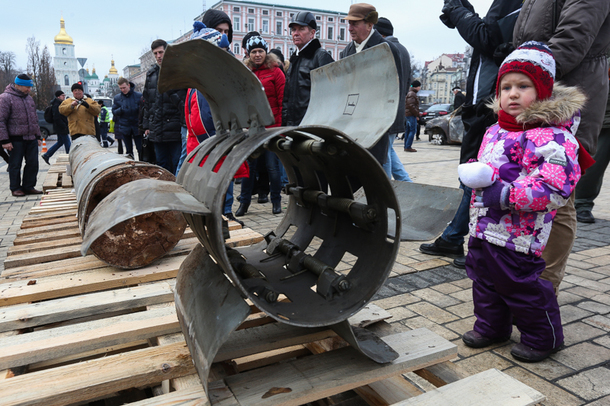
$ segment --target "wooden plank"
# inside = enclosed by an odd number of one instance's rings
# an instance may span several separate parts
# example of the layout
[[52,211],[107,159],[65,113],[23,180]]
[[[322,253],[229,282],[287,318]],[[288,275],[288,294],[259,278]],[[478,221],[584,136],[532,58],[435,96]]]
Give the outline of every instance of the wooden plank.
[[[82,257],[78,257],[41,264],[37,264],[6,269],[2,273],[2,277],[9,279],[25,279],[38,278],[56,275],[66,274],[86,270],[92,270],[108,266],[107,264],[92,255]],[[0,280],[0,286],[6,281]]]
[[165,380],[194,373],[195,372],[186,343],[155,347],[119,354],[98,359],[18,376],[0,382],[0,390],[3,406],[33,404],[43,404],[47,406],[64,405],[68,402],[73,403],[81,402],[134,387],[147,387]]
[[43,180],[43,191],[46,191],[45,192],[50,189],[56,189],[58,185],[59,175],[58,173],[47,173],[47,177],[46,175],[44,182]]
[[41,220],[49,218],[67,218],[72,217],[76,218],[77,210],[62,210],[64,211],[59,211],[47,213],[29,213],[22,221],[26,222],[31,221]]
[[16,255],[20,255],[53,249],[76,247],[80,251],[80,247],[82,243],[82,238],[79,236],[75,237],[67,238],[57,240],[45,241],[39,241],[15,245],[9,248],[7,253],[7,257],[12,257]]
[[78,352],[85,352],[113,345],[122,344],[180,331],[179,323],[174,308],[163,308],[102,319],[28,333],[16,336],[0,339],[0,369],[10,368],[18,366],[60,358]]
[[414,373],[425,379],[436,387],[440,387],[450,383],[455,382],[468,376],[459,366],[451,362],[444,362],[419,370],[414,371]]
[[5,270],[14,267],[49,262],[81,256],[80,247],[81,249],[81,244],[76,245],[72,245],[65,247],[42,250],[32,253],[26,253],[18,254],[7,257],[4,263]]
[[395,403],[394,406],[436,406],[441,405],[464,406],[492,405],[529,406],[543,401],[547,398],[537,391],[520,382],[516,379],[505,374],[496,369],[490,369],[426,393],[414,398]]
[[69,238],[80,237],[80,230],[76,227],[71,229],[61,230],[53,232],[43,233],[35,235],[29,235],[18,237],[13,241],[13,245],[17,246],[42,242],[49,241],[63,240]]
[[[166,406],[170,405],[191,406],[205,406],[210,405],[202,386],[200,385],[197,387],[193,387],[163,395],[147,399],[132,403],[125,404],[124,406]],[[230,404],[232,405],[239,406],[233,398],[234,403]],[[222,404],[225,406],[229,406],[229,404]]]
[[230,238],[225,241],[225,245],[231,247],[235,247],[251,245],[259,242],[263,240],[263,235],[251,229],[247,228],[242,228],[244,229],[230,230]]
[[23,304],[11,306],[0,307],[0,332],[33,327],[100,314],[173,301],[173,292],[169,283],[163,281],[146,285],[69,297],[30,304]]
[[63,223],[57,224],[52,225],[40,224],[33,225],[29,227],[22,222],[22,229],[17,232],[17,237],[41,233],[51,232],[56,231],[77,228],[79,227],[78,222],[75,217],[73,221],[67,221],[65,218]]
[[68,188],[70,189],[74,187],[73,184],[72,176],[65,174],[63,174],[62,177],[62,188]]
[[265,405],[294,404],[302,404],[339,393],[402,373],[424,367],[440,361],[451,359],[457,355],[457,347],[451,343],[426,329],[415,330],[388,336],[382,339],[399,353],[399,358],[392,362],[381,365],[376,363],[349,347],[259,369],[228,377],[224,380],[241,405],[259,405],[264,401]]
[[45,227],[52,227],[55,225],[64,226],[60,229],[65,229],[67,224],[71,226],[78,225],[78,221],[75,216],[73,221],[69,222],[64,218],[53,218],[35,221],[29,222],[23,222],[21,226],[22,229],[28,228]]
[[134,285],[141,283],[175,278],[179,268],[185,256],[164,258],[146,267],[135,270],[119,270],[113,267],[106,267],[93,270],[40,278],[36,280],[34,284],[27,280],[15,280],[0,284],[0,305],[9,305],[44,300],[105,290]]
[[423,391],[404,379],[401,374],[400,376],[395,376],[354,389],[354,391],[370,405],[375,405],[384,406],[420,395]]

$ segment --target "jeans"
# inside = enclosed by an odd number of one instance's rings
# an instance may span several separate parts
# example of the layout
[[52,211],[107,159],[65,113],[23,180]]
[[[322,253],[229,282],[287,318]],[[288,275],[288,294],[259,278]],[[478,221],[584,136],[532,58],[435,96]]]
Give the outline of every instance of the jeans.
[[441,236],[442,239],[452,244],[463,245],[465,236],[469,233],[469,216],[470,202],[472,193],[472,189],[466,186],[460,182],[460,187],[464,192],[464,193],[459,206],[452,220],[446,228]]
[[[9,161],[9,172],[10,188],[11,192],[18,190],[26,191],[35,188],[39,166],[38,153],[38,140],[25,140],[21,139],[17,140],[11,136],[10,140],[12,144],[13,148],[10,154]],[[23,178],[21,176],[21,168],[24,157],[26,162],[24,167]]]
[[388,158],[385,164],[383,164],[383,167],[390,180],[393,177],[396,180],[404,181],[408,182],[412,182],[402,163],[398,157],[393,147],[393,143],[397,135],[398,134],[389,134],[390,142],[390,146],[388,150]]
[[182,148],[181,153],[177,167],[175,175],[177,177],[181,167],[187,155],[187,137],[188,131],[187,127],[182,126],[184,127],[181,127],[182,143]]
[[69,134],[63,135],[61,135],[57,134],[57,142],[52,146],[51,146],[45,154],[43,154],[47,159],[53,156],[54,153],[63,145],[65,149],[66,153],[69,153],[71,145],[71,140]]
[[142,143],[142,136],[140,136],[136,128],[125,127],[121,127],[121,134],[123,135],[125,144],[125,150],[126,154],[131,154],[135,159],[133,148],[134,143],[138,154],[138,160],[143,160]]
[[407,149],[412,147],[412,144],[414,139],[418,124],[417,119],[415,116],[406,116],[407,120],[406,121],[407,123],[405,137],[404,136],[405,140],[404,148]]
[[234,183],[232,180],[225,195],[225,203],[224,207],[223,214],[228,214],[232,212],[232,207],[234,200],[234,196],[233,191],[234,187]]
[[256,164],[258,159],[264,159],[266,164],[270,183],[270,199],[272,203],[279,202],[281,201],[281,179],[280,166],[281,164],[276,154],[270,151],[265,151],[262,155],[255,159],[249,160],[250,176],[244,179],[242,183],[240,198],[240,203],[245,204],[250,204],[251,200],[252,192],[257,177]]
[[157,164],[162,167],[169,171],[170,173],[175,174],[177,166],[179,161],[182,148],[182,141],[171,141],[169,142],[154,142],[154,146]]

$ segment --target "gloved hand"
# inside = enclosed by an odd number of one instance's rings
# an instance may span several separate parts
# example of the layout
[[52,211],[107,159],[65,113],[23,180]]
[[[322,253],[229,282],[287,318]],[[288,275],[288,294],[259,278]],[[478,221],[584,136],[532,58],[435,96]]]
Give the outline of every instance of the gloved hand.
[[463,184],[473,189],[479,189],[487,187],[493,184],[496,180],[493,169],[490,166],[480,162],[470,162],[458,166],[458,174],[459,178]]
[[460,0],[444,0],[444,5],[441,11],[442,15],[438,17],[447,27],[451,29],[455,28],[455,24],[452,23],[450,15],[453,10],[464,6]]
[[490,186],[480,189],[475,189],[475,202],[473,203],[473,207],[478,208],[485,208],[483,207],[507,209],[509,208],[509,195],[510,187],[501,181],[496,181]]
[[85,108],[89,108],[90,107],[88,103],[87,102],[83,100],[81,103]]

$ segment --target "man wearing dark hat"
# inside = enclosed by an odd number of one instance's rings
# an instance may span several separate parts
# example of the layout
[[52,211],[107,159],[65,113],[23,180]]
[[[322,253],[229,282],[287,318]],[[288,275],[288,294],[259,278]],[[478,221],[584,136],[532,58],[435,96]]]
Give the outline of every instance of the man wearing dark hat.
[[65,93],[61,90],[55,91],[55,97],[52,102],[53,123],[54,129],[57,134],[57,141],[54,145],[50,147],[46,153],[42,155],[43,160],[50,165],[49,160],[58,149],[63,145],[67,154],[69,153],[71,144],[69,133],[68,118],[59,112],[59,107],[66,97]]
[[[34,101],[29,94],[33,84],[32,79],[26,74],[20,74],[15,79],[14,83],[6,86],[4,93],[0,94],[0,142],[3,148],[10,152],[9,165],[9,171],[10,189],[13,196],[24,196],[30,194],[42,194],[42,191],[35,189],[38,167],[38,148],[41,144],[41,135]],[[25,162],[23,180],[21,176],[21,168],[24,158]]]
[[96,119],[100,112],[101,108],[98,103],[91,98],[86,96],[81,83],[74,83],[71,88],[73,98],[66,98],[59,107],[59,112],[68,118],[69,129],[72,141],[84,135],[89,135],[95,137],[96,131],[95,127]]
[[404,112],[406,88],[400,53],[394,44],[385,40],[379,32],[373,29],[374,25],[378,22],[378,14],[374,6],[366,3],[351,4],[348,14],[345,18],[349,25],[348,30],[351,36],[352,40],[340,54],[341,59],[383,43],[388,43],[393,55],[399,77],[400,93],[399,103],[396,117],[394,122],[385,135],[380,138],[376,145],[369,149],[369,152],[383,165],[387,160],[390,143],[390,137],[405,130],[405,125]]
[[[404,100],[407,93],[407,86],[411,81],[411,66],[409,53],[405,47],[399,43],[398,39],[393,36],[393,26],[390,20],[384,17],[380,17],[374,27],[381,36],[387,41],[393,44],[399,51],[401,60],[403,81],[403,86],[400,90],[400,99]],[[393,147],[393,143],[399,133],[394,134],[389,134],[389,140],[388,157],[386,163],[382,165],[391,180],[392,176],[396,180],[407,181],[411,180],[403,165],[399,159]],[[402,132],[406,132],[406,122]]]
[[319,40],[315,38],[317,24],[314,15],[310,12],[303,11],[296,14],[289,25],[293,42],[298,49],[290,57],[290,64],[286,73],[286,82],[285,86],[282,113],[282,126],[296,126],[300,124],[308,108],[311,90],[311,84],[309,73],[312,70],[333,62],[333,58],[321,46]]
[[460,87],[457,86],[452,89],[454,96],[453,110],[457,109],[464,104],[466,97],[461,91]]

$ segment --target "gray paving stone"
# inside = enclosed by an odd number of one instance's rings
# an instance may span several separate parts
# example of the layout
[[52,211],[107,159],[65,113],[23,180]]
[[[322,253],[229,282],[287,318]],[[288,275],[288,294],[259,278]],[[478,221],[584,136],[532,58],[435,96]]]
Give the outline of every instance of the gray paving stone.
[[[559,305],[561,306],[572,303],[577,302],[583,301],[583,297],[578,295],[573,294],[562,289],[559,293],[558,297],[557,297]],[[562,282],[561,286],[565,285]]]
[[588,406],[610,406],[610,396],[605,396],[607,397],[602,398],[591,403],[588,403]]
[[400,307],[395,307],[387,310],[393,317],[391,318],[392,322],[405,320],[414,317],[419,317],[419,314],[416,313],[402,306],[398,306]]
[[595,343],[603,346],[607,348],[610,348],[610,336],[606,334],[606,335],[603,336],[592,341]]
[[409,293],[401,294],[373,301],[373,303],[382,308],[387,310],[396,307],[402,306],[420,301],[421,299]]
[[549,382],[541,378],[527,370],[521,367],[514,367],[503,371],[507,374],[535,389],[544,394],[548,399],[541,404],[547,406],[577,406],[582,405],[586,402],[550,382]]
[[445,339],[449,341],[453,341],[460,337],[454,332],[424,317],[420,316],[401,321],[400,322],[411,329],[426,328],[431,331],[437,334]]
[[582,321],[590,325],[604,330],[608,332],[610,332],[610,318],[605,316],[599,315],[586,319]]
[[472,301],[473,297],[472,296],[472,290],[471,288],[458,292],[452,293],[449,295],[455,298],[464,302],[471,301]]
[[447,294],[456,292],[462,290],[462,289],[451,283],[445,283],[431,287],[433,289],[444,294]]
[[541,362],[535,363],[526,363],[515,360],[510,353],[510,352],[515,343],[511,343],[510,345],[499,346],[493,350],[493,352],[511,361],[511,363],[518,365],[527,370],[547,380],[553,380],[574,373],[575,370],[564,365],[549,358]]
[[502,371],[513,366],[513,364],[505,359],[496,355],[491,352],[485,352],[456,362],[454,362],[469,375],[473,375],[487,370],[491,368],[495,368]]
[[582,302],[577,305],[578,307],[589,311],[594,313],[603,314],[610,313],[610,306],[594,301],[587,300]]
[[579,308],[572,305],[567,305],[560,307],[562,324],[567,324],[577,320],[583,319],[592,315],[593,313],[584,309]]
[[416,290],[411,293],[416,296],[421,298],[426,301],[443,308],[461,303],[462,302],[450,296],[441,293],[435,290],[428,288],[424,288],[426,289]]
[[610,394],[610,371],[606,368],[600,367],[580,373],[568,378],[558,380],[557,384],[587,400],[593,400]]
[[473,315],[474,307],[473,302],[471,301],[469,302],[468,302],[446,308],[444,309],[462,318],[469,317]]
[[462,288],[463,289],[470,289],[472,286],[472,280],[468,278],[466,278],[452,282],[455,285]]
[[428,302],[421,301],[413,304],[407,305],[407,308],[423,316],[436,323],[441,324],[447,323],[458,319],[457,316],[438,307]]
[[610,349],[594,344],[587,342],[568,347],[551,356],[552,359],[576,370],[584,369],[608,362],[610,358]]
[[606,335],[607,333],[603,330],[582,322],[575,322],[563,326],[565,345],[568,346],[585,341],[588,341],[594,338]]

